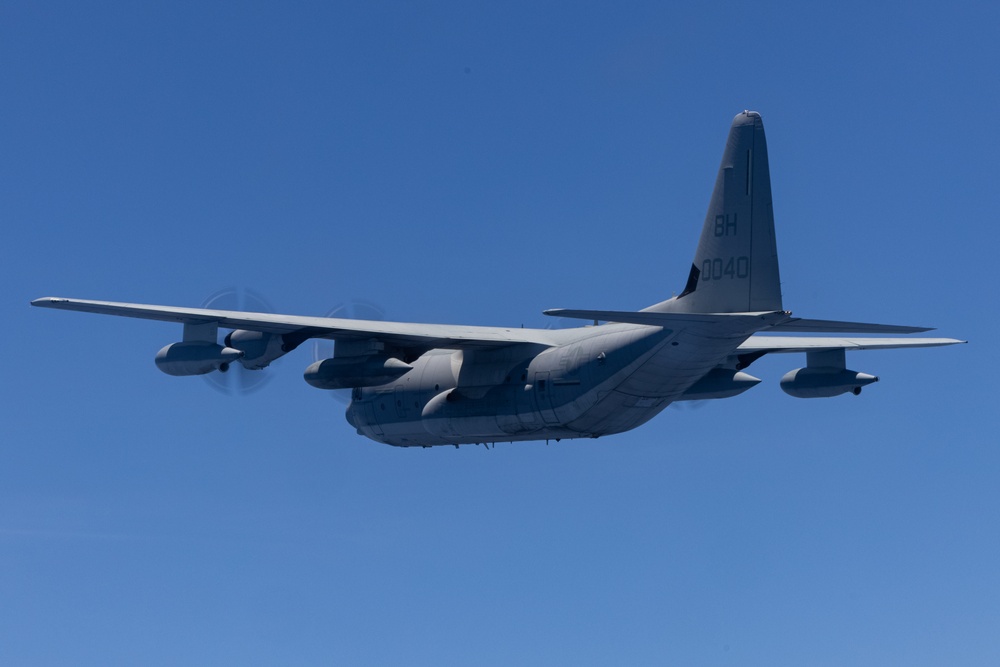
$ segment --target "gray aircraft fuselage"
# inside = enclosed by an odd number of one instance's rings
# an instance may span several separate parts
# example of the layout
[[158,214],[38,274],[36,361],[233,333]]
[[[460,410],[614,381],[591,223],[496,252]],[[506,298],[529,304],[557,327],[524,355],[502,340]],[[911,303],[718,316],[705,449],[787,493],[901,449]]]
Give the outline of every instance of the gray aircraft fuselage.
[[606,325],[547,332],[559,343],[551,347],[529,344],[515,345],[493,350],[431,350],[412,362],[413,369],[397,380],[381,386],[355,389],[346,417],[359,433],[379,442],[399,446],[428,446],[464,443],[595,437],[631,430],[652,418],[673,401],[689,398],[711,398],[737,394],[758,382],[749,376],[732,380],[732,373],[705,382],[705,393],[684,394],[730,357],[752,331],[725,332],[724,337],[708,338],[690,330],[676,331],[662,327],[625,324]]

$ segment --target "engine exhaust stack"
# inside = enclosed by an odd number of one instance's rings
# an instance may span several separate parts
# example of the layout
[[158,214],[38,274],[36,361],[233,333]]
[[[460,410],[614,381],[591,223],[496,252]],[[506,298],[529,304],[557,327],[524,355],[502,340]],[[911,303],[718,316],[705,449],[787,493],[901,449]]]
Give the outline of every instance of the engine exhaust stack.
[[224,347],[216,343],[205,341],[186,341],[172,344],[164,347],[156,354],[155,361],[157,368],[168,375],[181,376],[202,375],[217,370],[224,372],[228,369],[230,364],[243,356],[243,352],[234,348]]
[[378,355],[361,357],[336,357],[315,362],[308,367],[304,373],[304,378],[311,386],[321,389],[340,389],[376,386],[385,384],[401,376],[412,369],[412,366],[396,358]]

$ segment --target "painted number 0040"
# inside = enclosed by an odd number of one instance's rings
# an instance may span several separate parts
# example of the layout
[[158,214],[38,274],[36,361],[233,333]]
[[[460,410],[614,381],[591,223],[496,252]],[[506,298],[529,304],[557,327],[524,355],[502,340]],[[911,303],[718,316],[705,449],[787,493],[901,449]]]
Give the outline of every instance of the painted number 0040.
[[704,259],[701,269],[701,280],[743,279],[749,277],[749,258],[745,256],[725,259],[722,258]]

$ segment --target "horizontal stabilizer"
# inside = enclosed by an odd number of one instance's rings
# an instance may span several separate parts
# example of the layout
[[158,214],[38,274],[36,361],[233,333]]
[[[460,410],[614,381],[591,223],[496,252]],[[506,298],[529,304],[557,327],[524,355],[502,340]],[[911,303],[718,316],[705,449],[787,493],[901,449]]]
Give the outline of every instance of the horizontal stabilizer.
[[966,343],[968,341],[946,338],[853,338],[770,336],[754,335],[738,347],[737,354],[761,355],[771,353],[815,352],[837,350],[865,350],[934,347]]
[[771,328],[773,323],[788,319],[789,315],[785,312],[699,313],[635,311],[586,310],[566,309],[550,309],[542,312],[548,316],[561,317],[586,320],[670,327],[686,323],[706,323],[739,322],[753,325],[757,324],[764,328]]
[[927,332],[933,330],[933,328],[851,322],[796,318],[792,318],[785,322],[772,326],[770,331],[809,333],[849,333],[872,334],[903,334]]
[[785,312],[723,313],[680,313],[645,311],[580,310],[574,309],[551,309],[543,311],[545,315],[585,320],[640,324],[654,326],[666,326],[686,322],[716,322],[729,321],[740,318],[766,324],[768,331],[806,333],[902,334],[919,333],[932,330],[933,328],[797,318],[791,317]]

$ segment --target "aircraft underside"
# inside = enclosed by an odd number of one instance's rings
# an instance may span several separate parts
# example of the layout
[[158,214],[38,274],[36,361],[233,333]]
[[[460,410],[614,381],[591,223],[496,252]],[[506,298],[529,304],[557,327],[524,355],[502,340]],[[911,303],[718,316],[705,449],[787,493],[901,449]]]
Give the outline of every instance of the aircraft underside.
[[[394,446],[428,446],[571,438],[594,438],[630,430],[648,421],[675,400],[684,399],[686,391],[729,357],[748,334],[707,339],[696,332],[627,325],[607,325],[586,329],[582,340],[538,353],[529,346],[511,349],[493,363],[465,352],[435,350],[415,361],[413,370],[394,383],[356,391],[346,416],[361,435]],[[713,394],[698,395],[707,398],[734,395],[756,384],[756,379],[742,382],[721,380]],[[463,373],[465,363],[476,369],[476,378]],[[492,384],[475,384],[475,380],[496,379]]]

